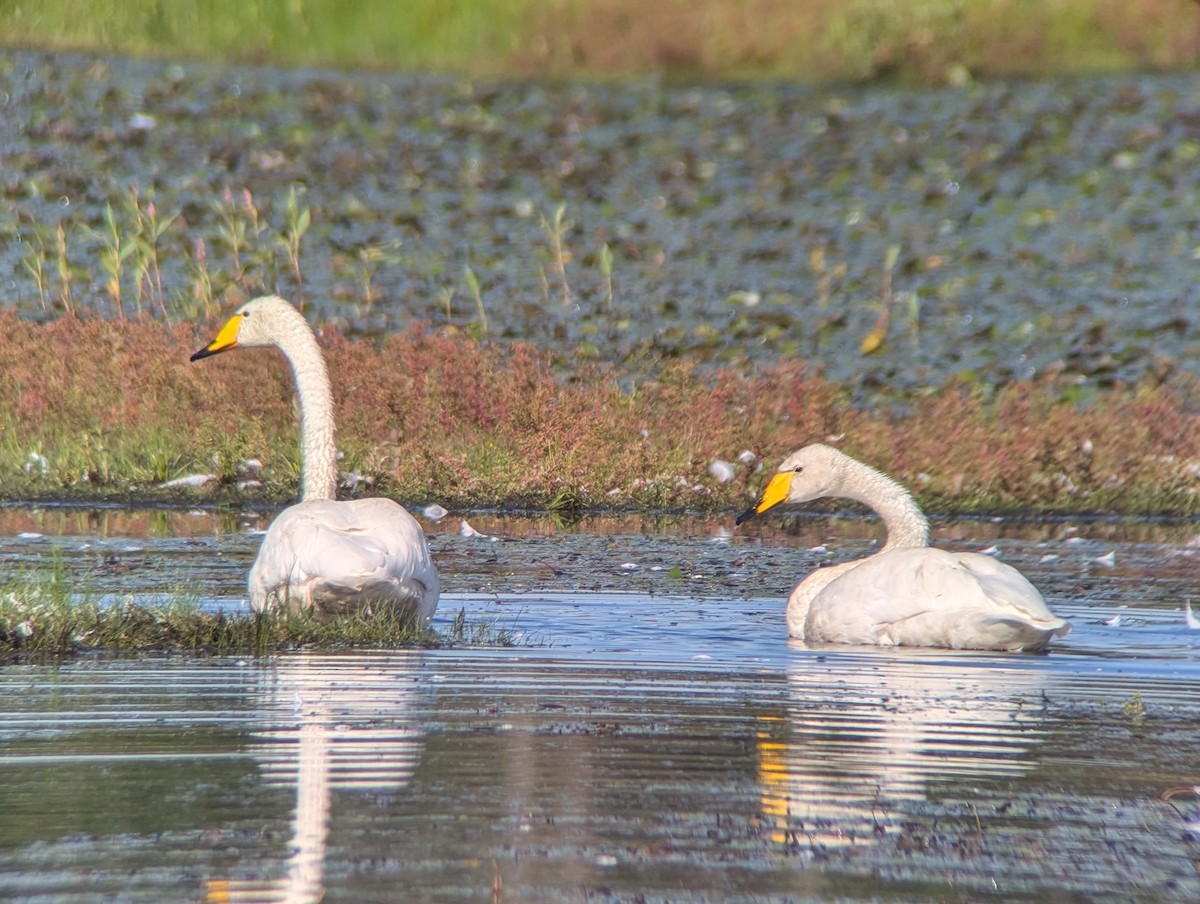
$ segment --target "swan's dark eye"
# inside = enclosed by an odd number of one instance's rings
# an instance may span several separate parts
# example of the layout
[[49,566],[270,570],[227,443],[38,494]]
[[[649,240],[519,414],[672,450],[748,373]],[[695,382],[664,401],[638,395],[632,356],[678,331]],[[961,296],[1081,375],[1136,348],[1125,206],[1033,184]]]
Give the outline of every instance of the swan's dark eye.
[[803,467],[802,465],[794,468],[794,472],[796,473],[800,473],[803,471]]
[[250,316],[250,312],[248,311],[243,311],[242,314],[243,319],[248,319]]

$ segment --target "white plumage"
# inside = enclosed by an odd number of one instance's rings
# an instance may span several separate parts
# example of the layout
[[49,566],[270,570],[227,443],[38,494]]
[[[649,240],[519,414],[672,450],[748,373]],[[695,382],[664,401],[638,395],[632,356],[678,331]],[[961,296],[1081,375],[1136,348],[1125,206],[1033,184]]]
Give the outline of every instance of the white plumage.
[[304,317],[285,299],[268,296],[252,300],[236,311],[211,343],[192,356],[192,361],[238,347],[277,347],[285,355],[293,369],[301,412],[302,501],[284,510],[269,527],[248,580],[250,603],[257,612],[285,607],[334,614],[384,608],[427,624],[434,614],[439,598],[439,581],[420,525],[401,505],[384,498],[336,501],[338,476],[332,394],[321,350]]
[[784,461],[754,506],[737,518],[739,524],[782,503],[798,503],[825,497],[849,497],[870,506],[883,520],[889,536],[880,552],[857,560],[819,569],[799,582],[788,599],[787,618],[789,635],[805,641],[1023,651],[1043,651],[1053,637],[1067,634],[1070,623],[1051,614],[1038,590],[1017,570],[986,555],[930,548],[927,520],[907,491],[891,478],[829,446],[814,444],[796,451]]

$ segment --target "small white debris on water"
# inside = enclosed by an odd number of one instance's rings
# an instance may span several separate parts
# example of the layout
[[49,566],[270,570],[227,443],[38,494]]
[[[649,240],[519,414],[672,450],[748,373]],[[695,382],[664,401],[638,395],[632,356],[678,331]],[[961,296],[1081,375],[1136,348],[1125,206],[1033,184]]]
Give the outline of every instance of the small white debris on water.
[[720,483],[724,484],[730,482],[734,476],[734,467],[729,463],[719,459],[715,459],[710,464],[708,468],[709,473]]
[[465,538],[473,538],[480,537],[483,535],[470,525],[467,520],[462,519],[460,523],[459,535]]
[[1121,621],[1122,616],[1118,614],[1104,621],[1104,624],[1110,626],[1118,626]]
[[217,481],[217,476],[213,474],[191,474],[163,482],[158,485],[158,488],[166,489],[186,487],[189,488],[200,488],[213,481]]
[[422,511],[422,515],[427,519],[435,522],[440,520],[446,516],[448,512],[445,508],[435,503],[426,506]]
[[1051,562],[1055,561],[1060,558],[1058,554],[1048,553],[1050,554],[1045,554],[1040,558],[1040,562],[1045,563]]
[[1192,630],[1200,630],[1200,620],[1194,615],[1190,605],[1190,601],[1185,601],[1184,613],[1186,626]]
[[812,547],[807,551],[818,554],[828,554],[829,552],[827,547],[823,545],[817,545],[819,546]]
[[607,854],[597,855],[595,862],[598,866],[605,867],[615,866],[619,863],[615,856]]
[[620,568],[627,571],[632,570],[636,570],[639,566],[635,563],[626,562],[621,564]]
[[1113,567],[1115,563],[1115,549],[1106,554],[1101,556],[1095,557],[1093,561],[1106,567]]
[[994,545],[980,552],[985,555],[996,557],[1000,556],[1000,550],[998,546]]
[[44,535],[38,532],[22,532],[17,535],[18,539],[30,540],[37,539],[42,539]]
[[761,302],[761,294],[755,291],[737,290],[727,295],[727,301],[731,303],[741,304],[747,307],[755,307]]

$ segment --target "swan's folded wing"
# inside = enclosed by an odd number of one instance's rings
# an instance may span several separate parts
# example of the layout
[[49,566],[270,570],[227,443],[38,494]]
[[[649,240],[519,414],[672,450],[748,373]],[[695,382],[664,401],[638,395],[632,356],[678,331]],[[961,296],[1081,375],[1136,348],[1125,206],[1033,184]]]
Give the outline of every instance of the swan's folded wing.
[[924,547],[893,550],[870,557],[829,584],[813,600],[808,615],[806,636],[813,641],[983,649],[1040,649],[1052,636],[1065,634],[1070,625],[1050,613],[1037,589],[1015,569],[990,557]]
[[437,604],[439,591],[437,575],[419,525],[402,507],[384,498],[346,502],[318,500],[291,506],[278,516],[267,533],[251,575],[252,601],[257,587],[264,598],[274,592],[288,596],[294,603],[305,607],[319,602],[323,608],[334,610],[345,608],[332,602],[360,595],[387,598],[411,604],[422,619],[430,619]]

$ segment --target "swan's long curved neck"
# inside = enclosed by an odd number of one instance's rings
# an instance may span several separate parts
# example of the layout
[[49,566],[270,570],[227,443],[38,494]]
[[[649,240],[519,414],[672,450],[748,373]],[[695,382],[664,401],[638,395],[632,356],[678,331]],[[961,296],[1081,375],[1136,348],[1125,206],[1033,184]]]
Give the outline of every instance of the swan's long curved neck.
[[860,462],[851,460],[846,468],[841,489],[843,495],[861,502],[874,510],[885,524],[887,537],[883,550],[910,547],[929,546],[929,530],[928,521],[908,491],[900,484],[883,473]]
[[289,319],[277,338],[278,346],[292,366],[301,413],[301,444],[302,500],[336,499],[338,474],[332,389],[320,347],[302,315],[295,311],[295,320]]

